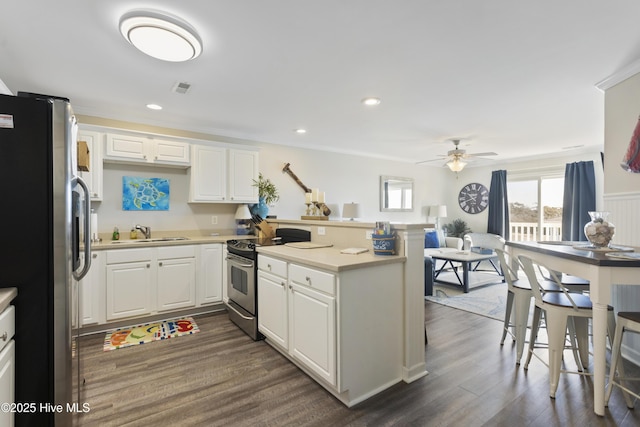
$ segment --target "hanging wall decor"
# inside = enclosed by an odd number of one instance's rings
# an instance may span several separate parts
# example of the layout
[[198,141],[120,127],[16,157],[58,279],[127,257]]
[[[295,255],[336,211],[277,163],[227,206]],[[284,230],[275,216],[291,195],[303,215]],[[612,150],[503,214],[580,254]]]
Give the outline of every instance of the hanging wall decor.
[[640,173],[640,118],[639,118],[630,142],[622,162],[621,163],[621,167],[625,170],[629,172],[636,173]]
[[153,178],[133,177],[123,176],[122,199],[122,209],[126,211],[143,210],[159,210],[164,211],[169,210],[170,188],[170,180],[163,178]]

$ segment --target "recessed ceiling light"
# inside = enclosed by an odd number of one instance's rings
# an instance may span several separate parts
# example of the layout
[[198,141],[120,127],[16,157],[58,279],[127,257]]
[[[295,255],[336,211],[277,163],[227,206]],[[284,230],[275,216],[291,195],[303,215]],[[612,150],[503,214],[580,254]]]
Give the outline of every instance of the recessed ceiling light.
[[361,101],[364,105],[371,106],[375,106],[380,104],[381,102],[382,101],[378,98],[372,97],[367,97],[369,98],[365,98]]
[[162,106],[159,106],[161,105],[150,103],[152,104],[146,104],[147,108],[154,110],[162,110]]
[[299,128],[294,130],[297,134],[304,134],[308,131],[305,129]]
[[161,12],[149,10],[140,10],[126,13],[120,20],[120,31],[127,41],[144,53],[158,59],[173,62],[187,61],[196,58],[202,51],[202,43],[196,32],[189,24],[174,16]]

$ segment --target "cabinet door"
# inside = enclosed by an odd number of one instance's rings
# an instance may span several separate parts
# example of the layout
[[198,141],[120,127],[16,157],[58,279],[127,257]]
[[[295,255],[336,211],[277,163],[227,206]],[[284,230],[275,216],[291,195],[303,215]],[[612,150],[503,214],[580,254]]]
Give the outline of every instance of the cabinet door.
[[152,276],[151,261],[146,261],[107,265],[106,270],[106,291],[107,301],[106,316],[107,320],[115,320],[128,317],[144,315],[148,314],[152,312]]
[[289,346],[290,354],[309,369],[332,385],[336,386],[336,371],[335,298],[290,281],[289,308],[290,341]]
[[287,288],[286,279],[260,271],[258,273],[258,328],[261,333],[285,349],[288,349],[288,318],[287,295]]
[[104,323],[104,310],[100,309],[104,306],[104,254],[100,252],[92,252],[92,257],[91,266],[88,274],[80,281],[80,326]]
[[190,185],[190,202],[217,202],[226,200],[226,149],[217,147],[213,147],[194,145],[192,148],[192,155]]
[[[11,339],[0,353],[0,402],[4,404],[10,404],[15,402],[15,341]],[[14,425],[14,413],[11,411],[0,411],[0,425],[9,427]]]
[[140,162],[146,162],[148,158],[146,150],[147,142],[145,138],[140,137],[114,134],[107,134],[106,139],[105,153],[104,158],[110,160]]
[[154,150],[155,151],[153,159],[154,163],[173,165],[181,165],[188,166],[190,163],[190,145],[186,143],[171,141],[153,140]]
[[229,200],[233,202],[238,202],[257,203],[258,199],[258,194],[257,187],[254,186],[254,180],[258,180],[258,152],[252,151],[229,149]]
[[195,258],[179,258],[177,259],[164,259],[158,260],[157,287],[157,291],[158,311],[174,310],[180,308],[186,308],[195,306]]
[[223,248],[223,244],[210,244],[208,245],[201,245],[197,284],[197,304],[201,305],[219,302],[222,301],[223,272],[222,268],[223,262],[222,258]]
[[88,147],[90,160],[89,171],[83,171],[79,172],[80,177],[85,181],[89,189],[92,201],[101,201],[103,196],[103,161],[102,142],[103,134],[96,132],[79,130],[77,140],[86,142]]

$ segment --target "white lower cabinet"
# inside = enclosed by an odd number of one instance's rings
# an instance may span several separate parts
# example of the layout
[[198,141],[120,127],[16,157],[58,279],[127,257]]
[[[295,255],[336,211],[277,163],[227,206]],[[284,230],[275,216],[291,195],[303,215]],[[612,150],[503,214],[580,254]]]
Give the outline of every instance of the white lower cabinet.
[[107,321],[150,314],[153,310],[152,285],[155,274],[155,267],[152,271],[152,254],[150,249],[121,250],[107,251],[106,270],[106,317]]
[[335,297],[315,291],[309,287],[290,282],[289,314],[291,331],[289,348],[290,354],[331,385],[336,386],[335,315]]
[[196,271],[195,250],[195,246],[176,246],[176,247],[157,248],[157,307],[158,311],[163,311],[187,308],[195,306],[196,278]]
[[329,273],[296,265],[280,260],[260,255],[258,262],[258,328],[266,337],[287,351],[289,355],[301,363],[331,385],[336,386],[336,338],[335,334],[336,314],[336,301],[334,294],[335,275]]
[[259,331],[279,345],[284,348],[288,348],[289,339],[288,330],[289,325],[288,320],[288,293],[287,278],[278,276],[259,270],[258,275],[258,325]]
[[[0,335],[4,338],[0,340],[0,402],[4,404],[10,404],[15,403],[15,342],[13,338],[15,333],[15,307],[12,304],[0,313]],[[14,415],[13,411],[0,411],[0,426],[5,426],[10,427],[14,425]]]
[[194,245],[181,246],[137,249],[123,249],[106,251],[106,320],[109,321],[152,314],[158,312],[186,308],[195,306],[196,266]]
[[403,380],[403,263],[370,262],[364,263],[362,267],[333,271],[330,266],[325,269],[317,268],[318,262],[312,267],[300,261],[277,257],[278,247],[265,247],[258,257],[258,329],[266,337],[266,341],[283,354],[347,406],[354,405]]
[[221,302],[223,297],[223,244],[206,244],[200,246],[199,255],[199,262],[197,272],[197,305],[203,305]]
[[105,322],[104,297],[104,252],[93,251],[91,255],[91,266],[87,275],[79,282],[80,292],[80,320],[81,326],[104,323]]

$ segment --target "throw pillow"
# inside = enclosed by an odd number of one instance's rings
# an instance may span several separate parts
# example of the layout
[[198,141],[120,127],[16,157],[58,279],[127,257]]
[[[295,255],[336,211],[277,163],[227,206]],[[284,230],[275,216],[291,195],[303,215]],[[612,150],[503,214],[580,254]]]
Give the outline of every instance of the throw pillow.
[[439,247],[446,247],[446,241],[445,236],[443,230],[439,229],[441,230],[437,230],[437,232],[439,243]]
[[440,243],[438,237],[438,233],[434,231],[429,231],[425,233],[425,242],[424,247],[427,248],[438,248],[440,247]]

